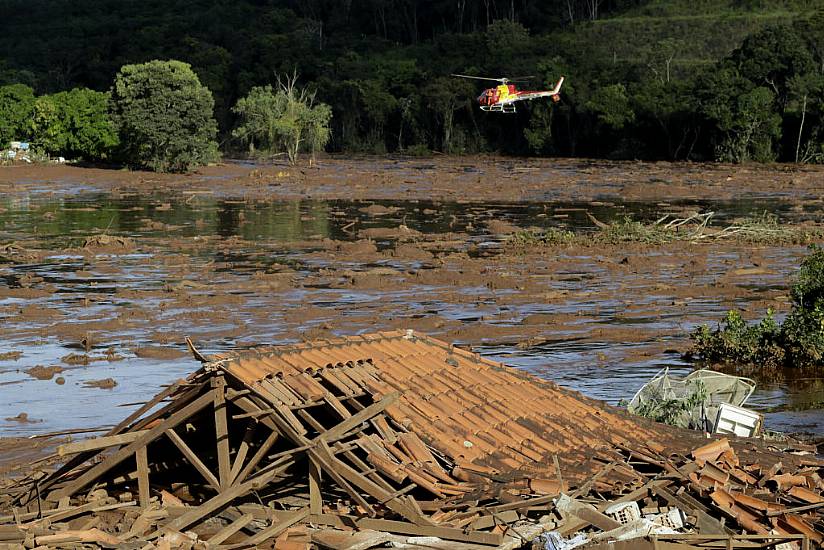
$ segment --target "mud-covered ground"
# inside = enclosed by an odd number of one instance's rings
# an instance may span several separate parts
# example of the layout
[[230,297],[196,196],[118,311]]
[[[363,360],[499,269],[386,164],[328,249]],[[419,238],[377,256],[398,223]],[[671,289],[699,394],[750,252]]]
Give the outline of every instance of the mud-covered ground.
[[522,159],[487,157],[382,158],[343,159],[331,157],[310,166],[292,167],[282,164],[257,165],[245,162],[233,162],[204,168],[191,175],[139,173],[124,170],[84,169],[60,165],[20,165],[0,168],[0,193],[41,192],[63,192],[90,189],[109,191],[129,190],[154,191],[173,189],[191,194],[269,199],[432,200],[467,202],[499,202],[588,201],[609,198],[624,201],[734,200],[743,198],[790,199],[802,205],[820,204],[824,170],[816,166],[775,165],[752,165],[746,166],[699,163],[634,163],[569,159]]
[[[719,227],[746,216],[775,213],[786,227],[822,223],[824,171],[815,168],[623,163],[475,158],[395,159],[330,159],[311,167],[233,163],[185,176],[58,166],[0,167],[0,437],[112,425],[166,384],[198,367],[186,352],[186,335],[204,352],[397,328],[411,328],[468,346],[510,364],[613,403],[630,396],[664,365],[685,373],[692,367],[680,357],[690,346],[688,334],[698,323],[716,324],[730,307],[742,308],[749,319],[761,318],[770,306],[781,316],[789,309],[788,287],[806,248],[799,245],[753,245],[736,241],[611,244],[585,237],[598,232],[588,213],[604,223],[624,217],[652,221],[663,215],[713,211]],[[768,429],[824,433],[824,381],[811,374],[780,373],[761,383],[750,404],[766,412]],[[578,235],[575,244],[513,246],[509,235],[528,227],[566,229]]]

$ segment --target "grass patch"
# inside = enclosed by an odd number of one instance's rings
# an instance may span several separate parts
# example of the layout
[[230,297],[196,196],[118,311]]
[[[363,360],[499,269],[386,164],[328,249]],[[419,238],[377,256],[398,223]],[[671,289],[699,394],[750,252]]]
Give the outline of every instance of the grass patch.
[[824,237],[824,227],[803,225],[797,226],[781,224],[777,216],[767,213],[739,220],[731,225],[721,227],[711,226],[714,212],[694,214],[684,218],[677,218],[666,215],[651,223],[643,223],[626,216],[610,224],[604,224],[589,216],[600,229],[594,240],[611,244],[629,242],[657,244],[676,241],[698,242],[727,240],[748,244],[810,244]]
[[663,226],[658,222],[647,224],[634,220],[629,216],[625,216],[612,223],[599,225],[600,232],[595,237],[597,241],[612,244],[631,242],[659,244],[676,240],[679,236],[677,231]]
[[731,225],[721,226],[712,225],[714,212],[693,214],[683,218],[666,215],[653,222],[643,222],[626,215],[610,223],[604,223],[587,214],[598,230],[594,233],[578,234],[558,228],[521,230],[510,235],[503,245],[510,249],[520,249],[566,245],[586,246],[610,244],[637,243],[656,245],[674,242],[687,242],[694,243],[726,241],[743,244],[760,245],[798,244],[807,245],[824,239],[824,226],[812,225],[783,225],[777,216],[767,213],[738,220]]
[[549,228],[545,230],[525,230],[519,231],[510,235],[505,242],[507,247],[516,248],[546,247],[572,244],[576,239],[575,234],[570,231],[553,228]]

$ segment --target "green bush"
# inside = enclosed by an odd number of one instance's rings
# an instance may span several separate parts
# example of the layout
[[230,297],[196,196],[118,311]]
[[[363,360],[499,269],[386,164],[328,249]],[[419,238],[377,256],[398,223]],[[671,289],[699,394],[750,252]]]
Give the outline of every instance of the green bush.
[[771,309],[766,318],[756,324],[749,325],[736,310],[728,312],[724,325],[712,330],[706,325],[700,327],[692,333],[693,347],[688,354],[708,362],[746,364],[768,368],[785,367],[804,368],[824,366],[824,249],[812,245],[810,253],[802,262],[797,281],[791,292],[793,302],[792,309],[780,326],[774,321]]
[[674,426],[696,429],[703,429],[703,426],[693,426],[691,420],[691,412],[705,403],[709,394],[705,385],[699,380],[694,380],[687,383],[688,392],[685,398],[668,399],[658,392],[648,396],[644,402],[631,411],[634,414],[648,418],[654,421]]
[[40,151],[53,155],[60,155],[71,158],[82,158],[86,160],[103,160],[109,158],[113,149],[118,143],[117,134],[107,110],[108,94],[81,88],[51,95],[38,97],[35,101],[30,124],[32,142]]
[[785,358],[785,353],[779,344],[780,328],[773,318],[773,312],[770,310],[765,318],[757,324],[749,325],[738,311],[731,310],[727,314],[724,324],[711,331],[707,325],[700,326],[691,336],[694,342],[694,354],[706,361],[714,363],[732,363],[755,364],[773,368],[783,365]]
[[214,103],[211,92],[202,84],[187,62],[154,60],[147,63],[123,66],[117,74],[111,91],[110,110],[121,141],[121,150],[127,163],[157,171],[184,172],[216,160],[218,156],[216,137],[217,125],[213,115]]
[[801,366],[824,365],[824,249],[813,246],[810,254],[802,263],[797,282],[794,286],[791,293],[793,308],[782,325],[781,340],[790,363]]

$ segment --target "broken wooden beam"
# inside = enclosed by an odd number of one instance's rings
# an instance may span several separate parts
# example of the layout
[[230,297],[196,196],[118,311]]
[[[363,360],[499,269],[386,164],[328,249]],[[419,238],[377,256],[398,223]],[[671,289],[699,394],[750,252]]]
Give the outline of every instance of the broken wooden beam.
[[330,514],[309,515],[309,522],[343,528],[372,529],[378,531],[428,537],[437,537],[447,540],[493,546],[498,546],[504,542],[504,536],[498,533],[471,531],[465,531],[461,529],[439,526],[423,526],[401,521],[369,518],[360,518],[353,516],[346,516]]
[[163,421],[149,430],[142,436],[127,446],[122,448],[93,467],[87,470],[76,479],[47,497],[48,500],[57,500],[64,496],[70,496],[119,464],[132,455],[137,449],[146,445],[163,434],[167,429],[175,427],[195,413],[200,411],[212,402],[212,395],[208,392],[179,410]]
[[63,456],[91,451],[95,451],[131,443],[146,433],[145,429],[132,432],[128,432],[112,436],[102,436],[64,444],[57,447],[57,456]]

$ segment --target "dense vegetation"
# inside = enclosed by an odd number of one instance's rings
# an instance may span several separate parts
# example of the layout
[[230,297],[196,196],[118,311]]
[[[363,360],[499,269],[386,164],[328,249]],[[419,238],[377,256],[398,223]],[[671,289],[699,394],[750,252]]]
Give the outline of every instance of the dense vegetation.
[[[296,70],[317,101],[332,107],[330,150],[368,152],[437,150],[453,153],[495,151],[513,154],[572,155],[620,158],[823,161],[824,155],[824,16],[819,1],[807,0],[581,0],[519,1],[321,0],[242,0],[225,4],[201,0],[6,0],[0,8],[0,84],[26,84],[41,96],[83,87],[107,93],[120,66],[157,59],[179,59],[190,64],[215,99],[215,115],[224,147],[245,148],[249,135],[234,131],[242,121],[244,109],[233,109],[240,99]],[[562,73],[568,77],[559,105],[540,101],[518,108],[517,115],[482,114],[473,103],[484,84],[449,77],[452,72],[497,76],[536,75],[529,87],[550,86]]]
[[38,152],[49,155],[64,155],[68,157],[101,160],[106,159],[118,142],[116,131],[108,115],[107,108],[108,94],[82,88],[36,97],[32,89],[22,84],[0,86],[0,147],[15,139],[31,139],[31,144]]
[[797,368],[824,367],[824,249],[812,245],[810,253],[802,262],[797,281],[791,290],[792,308],[783,322],[779,324],[773,318],[773,312],[769,311],[765,319],[755,324],[748,324],[737,311],[729,311],[723,325],[713,330],[705,325],[698,328],[692,335],[694,343],[692,354],[698,358],[713,363],[727,363],[772,368],[784,367]]

